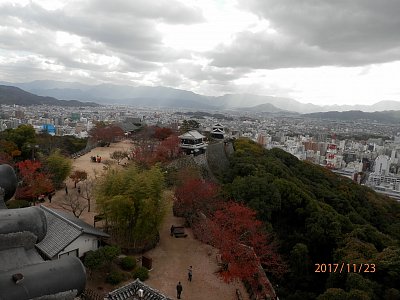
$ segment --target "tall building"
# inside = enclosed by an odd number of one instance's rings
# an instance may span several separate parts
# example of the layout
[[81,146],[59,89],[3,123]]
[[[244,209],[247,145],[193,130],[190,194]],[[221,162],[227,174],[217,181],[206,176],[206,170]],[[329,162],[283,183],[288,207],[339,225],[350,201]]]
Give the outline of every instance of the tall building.
[[375,160],[374,174],[385,174],[388,172],[390,165],[390,159],[388,156],[384,155],[379,155]]
[[24,111],[20,110],[16,110],[15,113],[15,118],[19,119],[23,119],[25,116],[25,115]]

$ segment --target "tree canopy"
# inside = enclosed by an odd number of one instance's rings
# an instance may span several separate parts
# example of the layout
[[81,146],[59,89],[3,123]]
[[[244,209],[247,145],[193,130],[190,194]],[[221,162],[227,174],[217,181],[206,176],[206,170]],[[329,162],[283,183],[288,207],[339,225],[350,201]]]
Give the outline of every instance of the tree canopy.
[[[308,162],[299,161],[296,157],[279,149],[267,150],[247,139],[239,139],[234,144],[235,152],[230,158],[230,167],[223,179],[225,195],[254,209],[267,228],[272,228],[280,242],[279,252],[289,263],[289,271],[279,285],[278,295],[286,299],[315,299],[319,294],[321,299],[333,299],[334,295],[345,295],[350,299],[360,299],[381,299],[382,295],[395,295],[399,293],[396,278],[400,278],[399,266],[400,262],[400,204],[392,199],[379,195],[369,188],[357,184],[326,169]],[[379,266],[375,272],[349,273],[336,274],[332,272],[315,273],[315,264],[341,263],[342,262],[353,264],[373,264]]]
[[128,169],[110,169],[106,175],[100,179],[96,187],[96,199],[99,211],[104,214],[108,223],[111,227],[112,237],[121,245],[128,247],[136,247],[144,241],[154,238],[157,234],[166,211],[166,199],[164,193],[164,177],[163,173],[158,166],[154,166],[147,170],[141,170],[134,165],[130,165]]

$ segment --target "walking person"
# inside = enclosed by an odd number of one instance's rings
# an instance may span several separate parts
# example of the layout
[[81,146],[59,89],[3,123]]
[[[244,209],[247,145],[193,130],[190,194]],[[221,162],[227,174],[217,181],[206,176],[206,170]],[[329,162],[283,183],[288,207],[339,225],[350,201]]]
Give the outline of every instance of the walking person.
[[173,236],[174,232],[174,225],[172,225],[170,229],[170,235]]
[[49,203],[51,203],[52,197],[52,193],[49,193],[48,196]]
[[193,270],[191,265],[188,269],[188,281],[190,281],[191,283],[192,279],[192,272]]
[[181,293],[183,289],[181,283],[180,281],[176,287],[177,293],[177,298],[180,299],[181,299],[180,296],[181,298]]
[[77,190],[80,195],[81,192],[81,187],[79,185]]
[[65,192],[67,196],[68,194],[68,188],[66,184],[65,186]]

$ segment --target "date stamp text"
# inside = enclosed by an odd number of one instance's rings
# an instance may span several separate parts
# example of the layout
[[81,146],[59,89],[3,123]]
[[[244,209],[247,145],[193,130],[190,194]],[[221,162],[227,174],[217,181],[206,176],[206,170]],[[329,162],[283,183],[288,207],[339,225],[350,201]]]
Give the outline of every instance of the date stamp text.
[[341,262],[343,263],[339,263],[315,264],[315,268],[314,272],[317,273],[372,273],[376,272],[376,265],[374,264],[361,263],[355,264],[347,263]]

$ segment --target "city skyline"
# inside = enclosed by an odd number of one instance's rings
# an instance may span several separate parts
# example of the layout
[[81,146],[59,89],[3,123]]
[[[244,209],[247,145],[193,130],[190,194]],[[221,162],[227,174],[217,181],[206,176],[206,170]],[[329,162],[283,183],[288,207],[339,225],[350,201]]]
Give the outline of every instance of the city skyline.
[[304,1],[300,2],[269,0],[234,1],[210,0],[137,1],[133,2],[123,1],[26,1],[0,0],[0,81],[19,82],[50,79],[91,84],[109,83],[136,86],[164,86],[188,90],[205,95],[221,95],[229,93],[248,93],[292,98],[301,102],[321,105],[346,104],[371,104],[384,100],[400,100],[400,89],[395,81],[400,75],[400,35],[397,29],[400,24],[397,16],[400,11],[400,2],[389,0],[379,2],[363,0],[326,2]]

